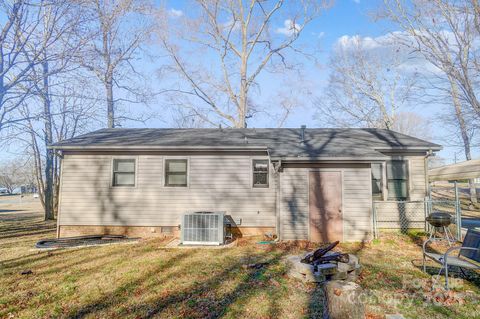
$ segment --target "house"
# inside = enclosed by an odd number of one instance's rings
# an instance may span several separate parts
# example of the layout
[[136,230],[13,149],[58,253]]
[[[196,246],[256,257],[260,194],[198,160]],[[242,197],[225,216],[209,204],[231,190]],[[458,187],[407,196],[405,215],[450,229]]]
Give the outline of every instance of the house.
[[234,223],[235,231],[244,235],[275,233],[283,240],[308,239],[314,241],[357,241],[370,239],[372,234],[372,200],[423,200],[427,191],[427,157],[442,148],[438,145],[399,133],[381,129],[312,129],[303,127],[299,129],[282,128],[270,129],[104,129],[66,140],[51,146],[62,159],[58,223],[58,237],[104,233],[144,237],[170,235],[177,236],[182,213],[196,211],[224,211]]

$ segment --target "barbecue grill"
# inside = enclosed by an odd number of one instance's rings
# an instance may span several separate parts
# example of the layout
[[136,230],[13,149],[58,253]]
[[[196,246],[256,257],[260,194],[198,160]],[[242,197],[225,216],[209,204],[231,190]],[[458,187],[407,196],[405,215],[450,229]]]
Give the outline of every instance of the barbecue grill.
[[[455,240],[448,227],[449,227],[452,222],[452,219],[450,214],[443,212],[432,212],[425,220],[433,227],[430,227],[430,234],[429,239],[434,240],[446,239],[449,244],[455,242]],[[439,234],[439,237],[436,235]]]
[[428,216],[426,220],[430,223],[429,224],[435,227],[445,227],[449,226],[452,222],[451,215],[447,213],[441,212],[434,212]]

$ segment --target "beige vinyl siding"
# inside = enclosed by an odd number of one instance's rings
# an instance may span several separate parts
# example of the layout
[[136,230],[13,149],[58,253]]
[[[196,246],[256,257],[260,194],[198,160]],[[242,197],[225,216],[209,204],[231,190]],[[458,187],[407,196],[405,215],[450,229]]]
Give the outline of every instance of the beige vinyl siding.
[[[275,183],[270,173],[270,188],[252,188],[251,159],[263,157],[216,155],[196,155],[169,157],[158,155],[123,155],[119,156],[90,154],[84,155],[78,153],[74,155],[65,154],[63,165],[59,225],[91,225],[170,226],[180,224],[181,215],[185,212],[203,210],[224,211],[236,220],[242,219],[240,226],[275,227]],[[137,159],[136,187],[111,187],[112,157],[131,157]],[[188,158],[189,162],[188,187],[164,187],[164,158]]]
[[[119,156],[112,153],[76,153],[65,153],[62,165],[59,225],[112,226],[174,226],[180,224],[181,214],[190,211],[207,210],[224,211],[236,221],[241,220],[239,226],[252,227],[276,227],[276,188],[272,165],[270,165],[269,188],[252,188],[252,159],[266,159],[266,156],[231,154],[194,153],[171,156],[152,152],[123,153]],[[344,230],[344,241],[364,240],[370,238],[372,229],[372,217],[371,172],[369,163],[359,164],[325,164],[286,164],[279,175],[280,185],[279,212],[282,240],[308,239],[309,233],[308,190],[308,171],[315,169],[342,171]],[[408,159],[409,175],[409,200],[423,200],[426,193],[424,156],[419,154],[406,154],[401,158]],[[136,187],[112,187],[112,158],[136,158]],[[164,187],[164,158],[188,158],[188,187]],[[392,218],[400,218],[397,208],[390,208],[378,213],[388,215]],[[397,154],[391,158],[400,158]]]
[[280,175],[280,199],[280,214],[281,236],[281,240],[301,240],[308,239],[309,216],[308,207],[308,170],[305,168],[285,168]]
[[405,158],[408,160],[409,164],[410,179],[409,184],[410,189],[409,190],[409,200],[415,201],[416,200],[424,200],[427,190],[426,180],[426,176],[425,157],[423,156],[409,156]]
[[281,234],[283,240],[305,239],[309,239],[309,217],[308,198],[309,188],[308,175],[309,171],[317,169],[326,170],[341,171],[343,178],[342,182],[343,202],[344,236],[344,241],[354,241],[367,240],[371,238],[372,228],[372,219],[371,210],[372,206],[371,191],[370,169],[369,165],[359,164],[320,164],[318,165],[305,165],[303,168],[296,165],[292,167],[286,167],[281,175],[281,200],[280,205],[281,227],[282,227]]
[[372,202],[371,179],[371,172],[370,168],[348,168],[344,170],[343,179],[344,199],[343,197],[344,241],[359,241],[371,239],[373,230],[372,219]]

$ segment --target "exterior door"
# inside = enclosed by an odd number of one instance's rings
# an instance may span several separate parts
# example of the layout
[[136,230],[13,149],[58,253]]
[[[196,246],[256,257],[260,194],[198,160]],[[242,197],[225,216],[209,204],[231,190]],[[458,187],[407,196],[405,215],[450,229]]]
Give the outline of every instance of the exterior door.
[[312,171],[309,175],[309,219],[310,241],[323,243],[343,240],[342,194],[342,173],[338,171]]

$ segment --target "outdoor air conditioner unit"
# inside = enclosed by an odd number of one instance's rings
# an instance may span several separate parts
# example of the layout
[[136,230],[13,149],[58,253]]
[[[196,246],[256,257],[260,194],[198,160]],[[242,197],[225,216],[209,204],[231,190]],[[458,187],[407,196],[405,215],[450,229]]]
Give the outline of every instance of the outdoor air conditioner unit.
[[181,243],[184,245],[220,245],[224,244],[225,229],[224,220],[224,212],[194,212],[192,213],[185,213],[182,218],[181,231]]

